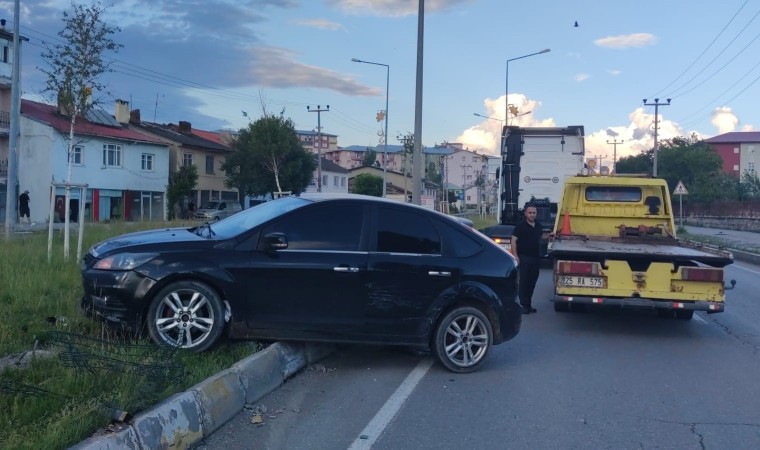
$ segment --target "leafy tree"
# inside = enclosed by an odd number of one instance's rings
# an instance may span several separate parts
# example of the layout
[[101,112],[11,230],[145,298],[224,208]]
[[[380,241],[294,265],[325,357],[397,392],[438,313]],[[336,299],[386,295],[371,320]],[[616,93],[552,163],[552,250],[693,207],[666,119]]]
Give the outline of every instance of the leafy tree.
[[653,151],[649,150],[638,155],[634,155],[620,158],[617,162],[616,167],[616,173],[621,174],[640,174],[644,173],[651,174],[653,170],[653,158],[652,160]]
[[428,167],[426,171],[426,178],[427,180],[440,185],[442,182],[442,175],[439,170],[438,164],[433,161],[428,162]]
[[167,190],[167,201],[168,215],[169,219],[175,218],[174,209],[182,199],[190,194],[196,187],[198,178],[197,165],[179,166],[179,170],[171,174],[169,180],[169,184]]
[[45,42],[46,47],[41,56],[47,64],[48,68],[39,68],[46,77],[44,92],[48,93],[59,102],[65,115],[69,116],[70,124],[68,146],[68,168],[67,181],[71,181],[72,152],[75,145],[74,138],[74,130],[77,119],[86,116],[88,112],[102,103],[101,95],[105,93],[106,85],[99,80],[103,74],[113,71],[110,67],[112,60],[107,60],[108,53],[117,53],[122,46],[113,39],[114,34],[121,31],[120,28],[107,25],[102,19],[106,9],[99,2],[89,5],[77,4],[72,1],[70,11],[63,11],[64,28],[58,32],[59,41],[51,43]]
[[745,171],[740,182],[741,190],[745,193],[747,197],[752,198],[756,198],[760,197],[760,178],[755,171]]
[[[69,116],[70,123],[67,152],[68,163],[66,181],[71,183],[72,159],[74,147],[74,129],[78,118],[83,117],[100,103],[100,97],[107,87],[99,80],[103,74],[111,71],[110,66],[112,60],[106,60],[107,53],[117,53],[122,45],[113,40],[113,35],[121,30],[117,27],[111,27],[101,20],[106,9],[99,3],[88,5],[77,4],[72,1],[70,11],[63,11],[63,29],[58,32],[58,39],[53,43],[46,42],[42,57],[48,67],[38,69],[46,75],[45,91],[58,101],[64,114]],[[69,254],[70,218],[70,189],[65,189],[64,259],[68,260]]]
[[682,181],[689,191],[689,196],[683,200],[709,204],[719,199],[726,199],[726,182],[722,169],[722,159],[708,144],[693,135],[689,137],[678,137],[663,141],[659,149],[658,166],[658,176],[667,180],[671,193],[675,188],[678,181]]
[[303,148],[296,134],[293,122],[290,118],[284,118],[284,111],[278,115],[270,114],[265,112],[263,116],[242,129],[232,143],[233,152],[228,156],[222,166],[227,178],[225,182],[228,187],[236,187],[240,193],[251,195],[263,195],[273,192],[291,191],[296,194],[303,192],[312,180],[317,163],[315,157]]
[[357,175],[354,181],[353,193],[360,194],[369,195],[378,197],[382,197],[382,189],[383,181],[382,177],[366,173]]
[[377,154],[375,150],[368,148],[364,154],[363,160],[362,162],[362,166],[369,167],[374,166],[376,162],[377,158]]

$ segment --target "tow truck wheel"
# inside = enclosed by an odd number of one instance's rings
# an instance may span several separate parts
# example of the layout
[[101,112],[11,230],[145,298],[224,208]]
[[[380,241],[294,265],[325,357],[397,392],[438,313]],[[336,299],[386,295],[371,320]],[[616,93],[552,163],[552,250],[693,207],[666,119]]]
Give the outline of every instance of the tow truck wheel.
[[556,301],[554,302],[553,303],[554,311],[557,312],[569,312],[570,308],[569,309],[569,304],[565,302]]
[[675,317],[680,320],[690,320],[693,318],[694,310],[676,310],[675,313]]

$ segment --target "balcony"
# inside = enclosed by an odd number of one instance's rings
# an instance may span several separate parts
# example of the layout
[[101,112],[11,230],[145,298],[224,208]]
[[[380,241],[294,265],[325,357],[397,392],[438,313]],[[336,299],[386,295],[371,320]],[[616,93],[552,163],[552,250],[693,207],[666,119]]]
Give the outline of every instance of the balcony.
[[0,111],[0,135],[8,135],[10,132],[10,113],[7,111]]
[[4,160],[0,160],[0,178],[7,179],[8,173],[8,160],[6,159]]

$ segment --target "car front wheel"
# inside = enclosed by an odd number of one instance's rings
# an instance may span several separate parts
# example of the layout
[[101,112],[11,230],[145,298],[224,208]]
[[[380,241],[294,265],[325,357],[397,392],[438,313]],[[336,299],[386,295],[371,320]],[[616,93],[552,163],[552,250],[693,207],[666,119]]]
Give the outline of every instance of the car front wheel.
[[437,359],[450,371],[460,373],[466,373],[474,371],[482,364],[489,352],[493,341],[493,333],[491,324],[487,317],[479,310],[473,307],[458,307],[446,314],[439,322],[433,338],[432,349]]
[[224,324],[224,310],[222,302],[217,293],[204,283],[193,281],[179,281],[168,285],[153,298],[148,311],[148,328],[151,338],[160,345],[168,347],[187,349],[196,352],[202,352],[212,347],[220,338]]

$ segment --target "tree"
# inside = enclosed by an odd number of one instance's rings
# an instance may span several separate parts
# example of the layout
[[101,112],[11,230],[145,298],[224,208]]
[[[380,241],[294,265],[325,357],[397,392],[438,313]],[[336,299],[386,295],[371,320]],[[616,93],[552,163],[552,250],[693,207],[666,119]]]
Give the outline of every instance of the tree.
[[363,160],[362,162],[362,166],[366,167],[370,167],[375,165],[377,158],[377,154],[375,150],[368,148],[364,154]]
[[354,183],[353,193],[382,197],[382,189],[383,181],[382,177],[366,173],[355,176]]
[[190,194],[196,187],[198,178],[197,166],[193,165],[181,166],[178,171],[172,173],[169,179],[169,185],[167,189],[167,211],[169,219],[175,218],[175,207],[182,199]]
[[749,198],[756,198],[760,197],[760,178],[755,171],[746,170],[743,175],[740,183],[741,189]]
[[658,177],[666,179],[672,193],[679,181],[683,182],[689,191],[689,196],[683,200],[693,202],[702,202],[708,205],[719,199],[727,199],[731,196],[725,191],[726,187],[725,177],[722,171],[722,159],[710,146],[693,134],[689,137],[679,137],[662,141],[659,151],[658,162]]
[[303,148],[297,135],[292,120],[284,117],[284,111],[278,115],[270,114],[265,111],[263,116],[242,129],[232,143],[233,152],[228,156],[222,166],[226,173],[226,186],[237,188],[241,194],[254,195],[263,195],[273,192],[291,191],[296,194],[303,192],[312,180],[317,163],[315,157]]
[[[41,55],[48,67],[39,69],[47,76],[44,90],[57,100],[64,114],[69,116],[70,123],[67,150],[68,167],[66,181],[71,183],[72,159],[74,145],[74,130],[78,118],[85,117],[89,111],[101,103],[100,96],[105,93],[106,85],[99,80],[103,74],[111,71],[110,66],[111,62],[106,60],[107,53],[117,53],[122,45],[113,40],[113,35],[121,30],[117,27],[111,27],[101,20],[106,10],[99,2],[89,5],[76,4],[72,0],[71,11],[63,11],[64,28],[58,32],[59,42],[45,44],[46,48]],[[69,259],[69,229],[70,188],[66,187],[65,195],[64,258]]]
[[620,158],[616,164],[616,173],[621,174],[651,174],[653,170],[653,158],[652,160],[653,150],[648,150],[650,151],[643,152],[638,155],[634,155]]

